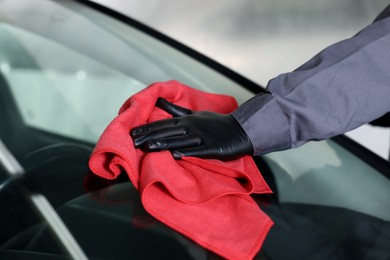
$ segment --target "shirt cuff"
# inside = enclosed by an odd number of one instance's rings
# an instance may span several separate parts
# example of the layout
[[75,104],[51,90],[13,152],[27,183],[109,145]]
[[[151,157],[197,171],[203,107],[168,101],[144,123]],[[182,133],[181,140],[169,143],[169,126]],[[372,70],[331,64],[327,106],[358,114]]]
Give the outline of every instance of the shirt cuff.
[[283,150],[291,148],[291,137],[287,118],[282,111],[276,100],[271,93],[261,93],[244,103],[233,112],[232,115],[242,127],[249,137],[252,143],[254,151],[254,155],[262,155],[271,152]]

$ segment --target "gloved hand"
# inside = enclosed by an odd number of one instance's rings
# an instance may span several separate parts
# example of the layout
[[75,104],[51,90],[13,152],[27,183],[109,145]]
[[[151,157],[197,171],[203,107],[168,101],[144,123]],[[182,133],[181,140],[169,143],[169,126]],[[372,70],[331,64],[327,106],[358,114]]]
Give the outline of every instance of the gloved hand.
[[130,133],[136,147],[141,148],[146,152],[167,150],[171,151],[175,159],[179,159],[183,156],[192,156],[202,158],[211,158],[225,160],[230,160],[253,153],[253,147],[249,138],[237,121],[230,114],[221,114],[207,111],[195,112],[185,108],[173,104],[160,97],[156,102],[156,106],[171,114],[173,118],[157,121],[132,129]]

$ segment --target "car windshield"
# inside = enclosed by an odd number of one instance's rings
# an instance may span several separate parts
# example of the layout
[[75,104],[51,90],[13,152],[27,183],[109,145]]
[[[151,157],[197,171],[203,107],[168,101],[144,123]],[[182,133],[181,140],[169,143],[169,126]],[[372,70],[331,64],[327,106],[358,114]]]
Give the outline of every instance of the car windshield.
[[[105,16],[96,17],[96,14],[85,8],[75,11],[74,3],[66,1],[53,2],[45,1],[36,5],[26,1],[3,1],[2,6],[2,20],[0,26],[0,35],[2,43],[0,53],[0,69],[10,86],[11,93],[14,97],[24,122],[29,126],[83,140],[95,142],[104,128],[117,113],[119,107],[128,97],[154,82],[174,79],[206,91],[227,93],[238,97],[242,102],[252,94],[224,77],[141,32]],[[106,108],[97,113],[95,105],[99,103]],[[45,14],[50,11],[50,15]]]
[[[0,259],[12,259],[24,256],[33,259],[62,259],[64,248],[47,229],[47,217],[34,210],[34,194],[41,194],[53,207],[89,258],[106,259],[132,259],[146,255],[154,259],[166,253],[172,259],[210,259],[213,255],[158,223],[147,214],[140,203],[139,194],[127,180],[106,181],[90,175],[87,162],[93,148],[105,128],[116,115],[125,100],[152,83],[174,79],[200,90],[234,96],[240,104],[255,94],[245,86],[133,26],[104,13],[76,1],[58,1],[2,0],[0,7],[0,139],[26,171],[22,180],[12,177],[0,168],[0,204],[1,210]],[[379,170],[352,153],[348,148],[333,140],[312,142],[294,150],[269,154],[255,160],[274,193],[268,204],[262,208],[276,223],[261,252],[265,259],[279,259],[284,253],[299,259],[323,248],[342,250],[346,256],[359,256],[366,241],[374,251],[388,251],[389,240],[386,236],[390,219],[390,180],[382,173],[390,169]],[[358,232],[367,226],[371,238]],[[312,237],[321,237],[318,245]]]

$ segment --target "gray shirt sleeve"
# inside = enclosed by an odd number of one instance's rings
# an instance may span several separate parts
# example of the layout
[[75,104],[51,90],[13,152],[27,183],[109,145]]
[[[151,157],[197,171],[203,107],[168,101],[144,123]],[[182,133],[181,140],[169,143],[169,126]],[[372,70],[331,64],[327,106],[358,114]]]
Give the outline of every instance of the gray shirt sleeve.
[[373,120],[390,111],[390,6],[388,6],[374,23],[365,28],[352,38],[342,41],[328,47],[293,72],[280,75],[269,82],[267,86],[267,92],[258,95],[241,105],[233,114],[250,138],[254,147],[254,154],[259,155],[271,152],[297,147],[311,140],[322,140],[346,132]]

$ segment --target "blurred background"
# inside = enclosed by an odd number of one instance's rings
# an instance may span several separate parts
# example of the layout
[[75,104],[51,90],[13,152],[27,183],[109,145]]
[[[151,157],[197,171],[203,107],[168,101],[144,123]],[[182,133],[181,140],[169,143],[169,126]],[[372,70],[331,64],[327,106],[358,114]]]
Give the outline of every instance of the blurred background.
[[[375,19],[376,15],[389,4],[389,0],[296,0],[292,1],[278,0],[215,0],[211,1],[187,0],[93,0],[96,2],[110,7],[119,12],[127,15],[147,25],[202,53],[258,83],[265,86],[270,79],[282,73],[292,71],[328,45],[352,36]],[[365,125],[346,134],[364,145],[384,158],[389,160],[390,142],[390,129]]]

